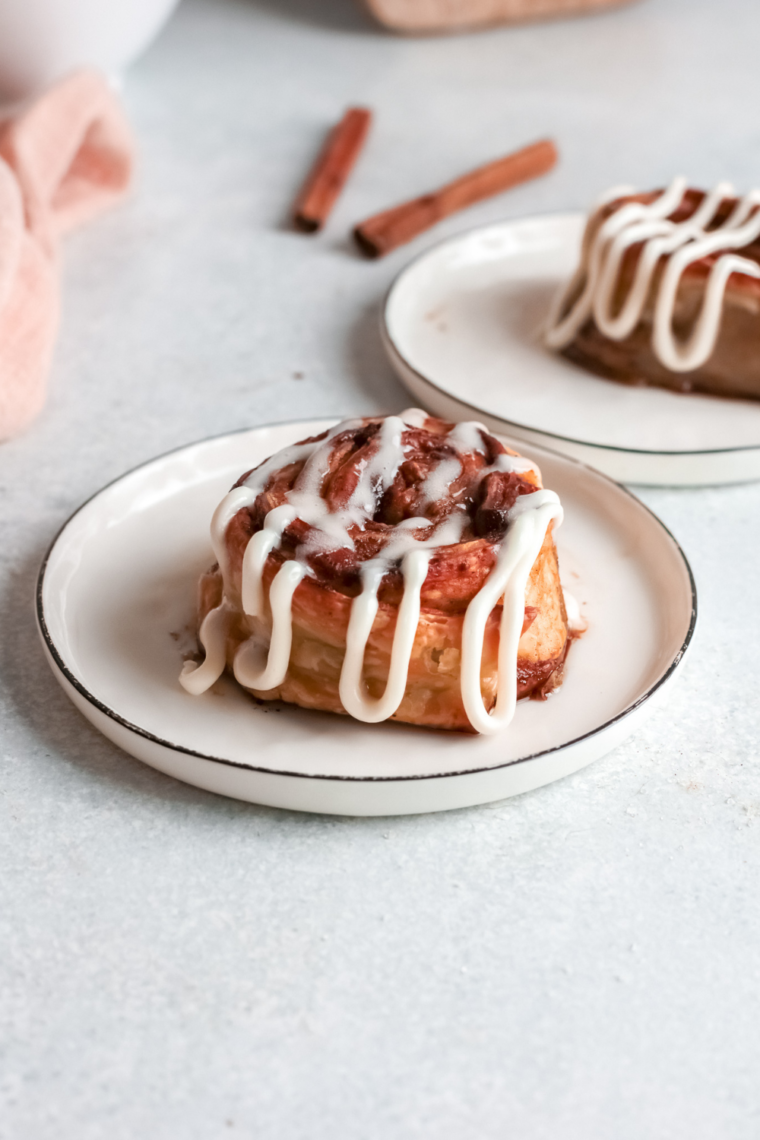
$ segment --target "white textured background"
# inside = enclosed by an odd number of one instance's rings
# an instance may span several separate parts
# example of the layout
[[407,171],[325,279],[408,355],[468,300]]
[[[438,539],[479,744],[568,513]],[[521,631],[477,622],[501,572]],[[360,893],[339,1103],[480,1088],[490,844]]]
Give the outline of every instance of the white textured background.
[[[682,541],[698,580],[702,613],[694,651],[672,703],[624,748],[565,782],[501,804],[439,816],[374,821],[299,816],[226,801],[174,783],[115,750],[70,707],[44,662],[32,621],[33,584],[40,559],[55,531],[80,501],[131,465],[204,435],[278,419],[399,408],[408,402],[383,357],[377,333],[378,304],[391,278],[413,253],[462,227],[528,212],[585,207],[608,183],[658,185],[682,169],[699,184],[729,176],[743,189],[760,182],[760,6],[756,0],[650,0],[604,17],[436,40],[398,40],[378,32],[345,0],[186,0],[160,40],[126,79],[124,96],[141,145],[140,180],[129,204],[67,241],[63,322],[47,411],[25,438],[1,446],[0,750],[0,1136],[14,1140],[203,1140],[239,1136],[265,1140],[544,1140],[704,1140],[760,1137],[760,871],[758,486],[643,494]],[[356,257],[345,235],[351,222],[546,132],[558,138],[564,161],[551,177],[473,210],[378,264]],[[325,234],[314,239],[288,232],[286,210],[326,130],[349,102],[367,102],[378,114],[370,145]]]

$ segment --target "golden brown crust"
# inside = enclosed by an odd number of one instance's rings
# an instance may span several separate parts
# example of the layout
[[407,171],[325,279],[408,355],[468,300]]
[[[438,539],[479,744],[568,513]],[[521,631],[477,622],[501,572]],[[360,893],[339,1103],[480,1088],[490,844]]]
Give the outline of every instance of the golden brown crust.
[[[308,578],[300,584],[293,598],[293,639],[289,670],[283,684],[273,691],[250,690],[258,699],[278,699],[304,707],[344,713],[338,691],[352,598]],[[413,647],[405,697],[392,719],[420,725],[470,731],[460,692],[461,643],[464,611],[451,612],[424,604]],[[560,681],[568,641],[566,616],[553,537],[549,529],[540,554],[533,567],[526,592],[526,618],[518,651],[518,697],[545,695]],[[370,696],[381,697],[387,679],[398,607],[382,601],[365,653],[364,677]],[[495,607],[487,624],[481,672],[481,685],[485,706],[490,709],[496,701],[500,606]],[[222,600],[222,578],[217,568],[201,578],[199,621]],[[227,661],[230,672],[236,651],[252,632],[248,619],[238,609],[227,644]],[[269,558],[264,578],[266,592],[277,569],[276,560]]]
[[[497,531],[481,536],[470,533],[463,543],[435,551],[421,594],[420,618],[412,650],[405,696],[392,719],[420,725],[472,731],[462,703],[460,675],[462,631],[467,605],[486,581],[502,537]],[[338,687],[352,602],[359,590],[356,566],[343,563],[326,565],[318,558],[311,561],[313,576],[306,576],[296,588],[292,604],[292,644],[288,671],[281,685],[271,691],[250,690],[258,699],[279,699],[308,708],[344,713]],[[560,680],[568,641],[567,622],[551,525],[530,575],[525,598],[525,618],[518,654],[518,696],[544,696]],[[266,503],[238,511],[225,531],[228,566],[227,599],[234,611],[227,646],[227,663],[229,670],[239,647],[254,631],[254,621],[243,613],[241,602],[242,565],[245,548],[269,510],[283,502],[285,493],[295,477],[293,471],[280,471],[265,490]],[[400,573],[385,576],[379,595],[379,608],[366,648],[363,675],[370,697],[381,697],[388,677],[393,636],[403,590]],[[501,604],[492,611],[487,623],[481,672],[482,692],[486,709],[495,704]],[[303,528],[296,525],[285,532],[283,547],[268,556],[263,573],[264,596],[268,598],[271,583],[282,564],[304,538]],[[222,600],[222,577],[216,568],[200,579],[199,621]],[[493,487],[472,504],[473,526],[496,525],[496,516],[489,514],[501,491]],[[519,475],[521,493],[530,493],[541,485],[534,471]],[[420,502],[406,503],[407,517],[416,517]],[[398,513],[398,499],[384,505],[394,519]],[[429,420],[433,430],[446,431],[451,425]],[[503,486],[515,490],[513,472]],[[420,481],[410,478],[411,489]]]
[[[606,337],[591,318],[584,324],[563,352],[570,360],[605,378],[635,385],[650,385],[667,388],[677,392],[694,392],[746,399],[760,399],[760,280],[740,273],[731,274],[727,283],[718,340],[709,360],[699,368],[685,372],[673,372],[661,363],[652,348],[655,302],[666,259],[661,258],[654,275],[640,321],[629,336],[619,341]],[[692,262],[686,269],[678,291],[673,317],[673,326],[677,336],[684,339],[692,332],[702,305],[707,278],[720,253]],[[652,203],[660,192],[621,197],[601,207],[589,220],[585,241],[589,243],[609,216],[629,202]],[[643,249],[640,243],[631,247],[623,258],[612,309],[619,310],[632,282]],[[680,206],[670,217],[673,222],[682,222],[693,214],[705,197],[704,191],[689,189],[685,193]],[[723,224],[737,204],[737,198],[725,198],[714,220],[715,227]],[[760,239],[735,252],[760,265]],[[568,297],[567,310],[575,298]]]

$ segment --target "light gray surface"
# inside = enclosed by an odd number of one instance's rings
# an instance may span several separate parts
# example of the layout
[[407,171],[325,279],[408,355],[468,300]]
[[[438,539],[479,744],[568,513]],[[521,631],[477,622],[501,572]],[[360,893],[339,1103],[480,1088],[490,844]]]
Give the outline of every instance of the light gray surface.
[[[200,436],[269,420],[400,407],[407,402],[382,355],[376,328],[379,302],[393,275],[415,251],[465,226],[529,212],[584,207],[601,188],[621,180],[655,186],[682,168],[699,183],[729,176],[742,188],[760,182],[756,0],[655,0],[605,17],[445,40],[399,41],[377,32],[344,2],[186,2],[161,39],[127,78],[124,96],[140,140],[141,176],[131,203],[67,241],[63,323],[47,411],[27,435],[0,448],[2,507],[2,721],[0,959],[0,1136],[14,1140],[254,1137],[258,1140],[376,1140],[750,1138],[760,1135],[758,658],[760,486],[644,494],[683,543],[699,581],[701,618],[695,649],[673,702],[623,749],[565,782],[502,804],[435,817],[361,821],[302,817],[225,801],[164,779],[111,747],[70,707],[43,661],[32,620],[36,567],[55,531],[82,499],[135,463]],[[565,157],[555,175],[455,219],[379,264],[357,258],[345,237],[349,222],[547,131],[557,137]],[[364,101],[379,113],[371,144],[324,237],[306,238],[284,227],[288,204],[326,128],[348,103]]]

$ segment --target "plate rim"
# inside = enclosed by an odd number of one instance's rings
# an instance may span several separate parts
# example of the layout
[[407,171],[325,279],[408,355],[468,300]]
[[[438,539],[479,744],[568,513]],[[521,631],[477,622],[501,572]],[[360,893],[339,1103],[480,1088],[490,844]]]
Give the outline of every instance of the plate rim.
[[47,624],[43,596],[46,571],[57,544],[72,521],[96,499],[124,479],[177,453],[234,436],[265,429],[324,422],[333,418],[322,416],[296,420],[275,421],[214,434],[170,449],[137,464],[109,481],[84,500],[62,523],[44,554],[37,577],[35,593],[35,614],[40,637],[52,661],[65,679],[86,702],[127,730],[152,743],[176,752],[210,762],[250,772],[309,780],[361,784],[389,784],[470,776],[499,771],[562,752],[606,731],[631,715],[663,687],[682,663],[692,643],[698,615],[698,595],[693,571],[682,547],[665,523],[640,499],[624,485],[580,460],[549,448],[543,448],[561,460],[583,469],[611,484],[641,507],[666,534],[673,544],[686,571],[691,597],[691,613],[688,627],[681,645],[669,665],[653,684],[630,705],[605,722],[568,741],[500,764],[432,773],[386,776],[363,776],[298,772],[237,761],[201,752],[165,739],[127,719],[95,696],[69,668],[54,641]]
[[562,443],[625,455],[659,457],[713,457],[748,452],[760,452],[760,443],[723,448],[673,450],[632,448],[583,440],[553,432],[538,426],[532,426],[505,419],[500,413],[470,404],[467,400],[451,394],[417,369],[405,355],[390,331],[388,320],[388,311],[392,295],[404,277],[428,257],[477,234],[530,222],[565,219],[583,219],[586,215],[581,211],[547,211],[542,213],[471,227],[436,243],[419,253],[396,274],[386,291],[380,309],[380,333],[386,350],[395,354],[403,366],[420,381],[449,399],[481,415],[485,414],[497,419],[519,431],[536,433]]

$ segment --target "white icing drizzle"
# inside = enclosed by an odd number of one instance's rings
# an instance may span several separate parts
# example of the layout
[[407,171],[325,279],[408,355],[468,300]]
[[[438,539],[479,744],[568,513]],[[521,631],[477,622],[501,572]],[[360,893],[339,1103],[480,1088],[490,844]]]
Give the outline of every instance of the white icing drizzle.
[[[224,532],[237,511],[253,504],[273,474],[291,463],[304,463],[284,503],[268,512],[262,528],[249,541],[243,554],[241,596],[243,611],[253,620],[254,634],[239,647],[233,663],[234,676],[245,687],[264,692],[279,687],[287,673],[292,643],[292,600],[299,583],[312,572],[306,561],[307,554],[354,547],[349,528],[364,525],[373,515],[378,498],[391,486],[405,457],[402,435],[405,426],[421,427],[427,419],[426,413],[414,409],[384,419],[346,505],[332,512],[320,492],[330,466],[335,436],[360,426],[361,420],[339,423],[320,441],[295,445],[270,458],[224,498],[212,518],[212,541],[223,578],[223,602],[205,618],[199,635],[207,656],[201,667],[186,664],[180,681],[194,696],[208,689],[223,672],[231,612],[229,571]],[[450,513],[437,525],[424,517],[409,518],[396,525],[379,555],[361,565],[362,590],[352,603],[339,686],[340,700],[350,716],[373,723],[392,717],[403,700],[420,613],[421,593],[434,550],[461,542],[469,521],[465,506],[454,504]],[[487,581],[468,607],[464,625],[461,672],[462,695],[468,717],[478,732],[494,733],[508,724],[515,712],[517,656],[523,621],[526,583],[551,520],[561,521],[562,509],[555,493],[544,490],[518,497],[510,513],[510,525]],[[364,655],[379,607],[378,592],[384,576],[400,563],[404,586],[394,633],[388,677],[382,697],[370,697],[363,678]],[[486,713],[480,689],[481,661],[486,620],[502,596],[504,601],[501,629],[498,696],[495,714]],[[310,528],[308,540],[276,573],[268,593],[271,627],[269,634],[262,578],[268,556],[277,548],[284,530],[297,518]],[[440,499],[463,471],[460,457],[443,457],[421,487],[423,506]],[[453,428],[446,439],[458,453],[486,450],[482,424],[462,423]],[[499,454],[493,464],[480,471],[481,479],[491,472],[526,472],[535,466],[523,458]]]
[[212,547],[224,579],[228,579],[228,561],[224,538],[228,526],[238,511],[253,504],[256,496],[251,497],[251,493],[248,487],[244,485],[232,489],[221,502],[213,514],[210,529]]
[[191,661],[185,661],[179,680],[184,689],[192,695],[200,695],[213,685],[224,671],[226,660],[226,642],[231,611],[225,602],[213,609],[206,615],[199,631],[199,639],[206,655],[204,661],[199,665]]
[[[475,421],[463,421],[455,425],[447,438],[457,451],[464,454],[478,451],[484,454],[485,446],[482,433],[488,433],[489,429],[482,423]],[[493,465],[483,470],[482,477],[494,471],[506,473],[512,472],[523,473],[533,470],[538,470],[533,462],[522,456],[502,453],[498,455]]]
[[235,657],[233,664],[234,676],[243,686],[264,691],[272,689],[281,684],[287,672],[292,642],[292,600],[295,590],[307,571],[307,567],[302,563],[290,560],[284,563],[275,576],[270,586],[269,599],[272,616],[272,628],[270,644],[263,666],[260,659],[262,655],[256,638],[251,638],[242,644]]
[[264,609],[262,582],[263,572],[267,557],[278,544],[283,531],[297,516],[295,508],[290,504],[284,504],[272,510],[266,517],[262,530],[253,535],[245,550],[243,559],[241,600],[243,611],[249,616],[262,616]]
[[[704,199],[693,214],[678,224],[668,217],[680,206],[688,183],[680,176],[653,203],[627,203],[605,220],[592,239],[585,234],[581,264],[572,281],[555,305],[546,339],[548,346],[557,350],[567,346],[591,317],[604,335],[613,340],[623,340],[633,332],[642,316],[660,259],[668,257],[654,303],[652,350],[661,363],[672,372],[687,372],[703,366],[713,353],[720,330],[723,302],[728,279],[734,272],[760,279],[760,265],[731,251],[743,248],[760,237],[760,191],[754,190],[739,200],[727,219],[717,227],[714,222],[724,200],[735,195],[730,182],[719,183]],[[673,326],[675,304],[683,275],[690,265],[713,254],[720,254],[710,270],[699,315],[687,340],[678,341]],[[638,244],[642,246],[634,276],[619,313],[611,312],[625,251]],[[577,293],[577,299],[571,304],[568,300]]]
[[[471,724],[479,733],[492,734],[505,728],[513,719],[517,697],[517,655],[524,617],[526,583],[532,567],[540,551],[548,525],[552,519],[561,521],[562,511],[558,496],[554,492],[544,490],[518,498],[510,514],[511,522],[494,567],[485,584],[467,607],[462,634],[461,686],[464,707]],[[489,714],[483,703],[480,684],[480,674],[486,622],[498,601],[503,595],[498,664],[498,689],[495,710]]]
[[420,487],[420,493],[426,506],[434,503],[441,499],[451,485],[460,475],[462,471],[462,464],[460,459],[455,456],[443,460],[433,468]]
[[455,425],[448,435],[448,442],[453,445],[455,449],[464,453],[473,452],[485,453],[485,446],[482,433],[487,432],[487,428],[478,421],[464,421]]
[[400,417],[406,425],[412,428],[423,428],[429,417],[427,413],[421,409],[417,408],[409,408],[402,412]]
[[388,678],[383,696],[379,698],[372,698],[367,694],[362,678],[363,663],[366,646],[379,606],[377,594],[381,581],[388,568],[385,559],[366,562],[362,568],[363,589],[352,605],[346,640],[346,651],[340,677],[339,692],[342,704],[349,714],[362,721],[374,723],[387,719],[399,708],[405,691],[412,648],[419,620],[421,589],[427,575],[430,556],[427,550],[413,550],[404,555],[402,562],[404,589],[393,640]]
[[499,454],[494,463],[484,474],[494,471],[509,473],[511,472],[524,474],[530,471],[537,473],[540,479],[540,472],[536,464],[522,456],[514,456],[507,454]]

